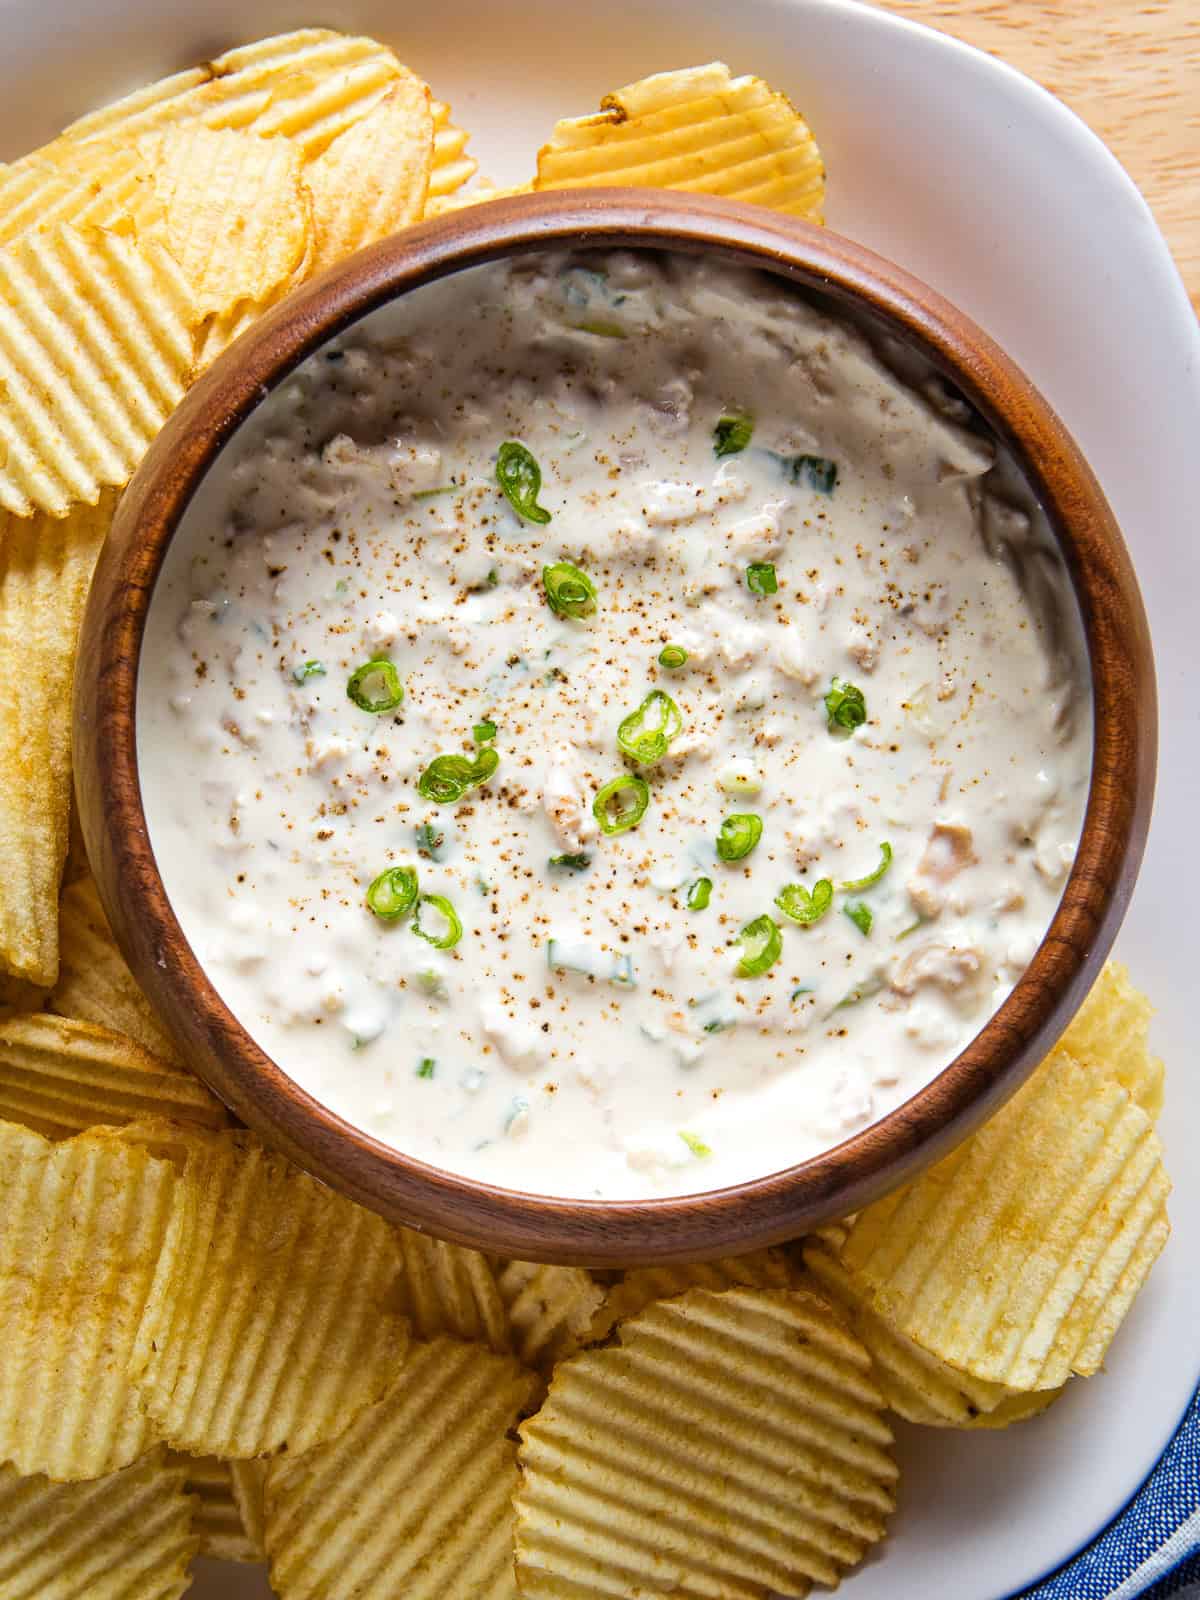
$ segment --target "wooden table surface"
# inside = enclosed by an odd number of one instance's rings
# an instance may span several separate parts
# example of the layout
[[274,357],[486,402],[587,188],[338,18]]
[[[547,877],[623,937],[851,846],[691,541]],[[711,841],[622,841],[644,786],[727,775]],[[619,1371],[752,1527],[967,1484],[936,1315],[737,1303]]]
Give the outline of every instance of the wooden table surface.
[[1171,246],[1195,307],[1200,311],[1200,0],[881,0],[888,9],[936,27],[1009,62],[1055,93],[1108,144],[1147,198]]

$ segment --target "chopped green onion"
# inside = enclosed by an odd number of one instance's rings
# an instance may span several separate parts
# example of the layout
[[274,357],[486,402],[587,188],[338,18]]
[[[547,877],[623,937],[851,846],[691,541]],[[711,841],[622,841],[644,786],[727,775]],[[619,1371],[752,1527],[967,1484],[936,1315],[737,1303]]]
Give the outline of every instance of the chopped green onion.
[[431,998],[441,1001],[448,999],[448,995],[442,975],[431,969],[422,969],[416,973],[416,982],[423,992]]
[[433,1079],[436,1069],[436,1062],[434,1058],[425,1057],[420,1060],[416,1073],[417,1077],[423,1079]]
[[752,417],[742,414],[722,415],[714,430],[714,452],[717,457],[739,453],[749,445],[754,432],[754,422]]
[[719,858],[727,862],[739,860],[748,855],[757,845],[764,830],[762,820],[757,814],[731,814],[722,821],[718,834],[716,846]]
[[814,883],[811,892],[799,884],[789,885],[781,890],[775,901],[776,906],[791,920],[800,924],[813,924],[829,910],[833,896],[833,885],[829,879],[821,879]]
[[442,755],[435,758],[420,776],[417,787],[422,797],[438,804],[455,804],[471,789],[487,781],[495,772],[499,764],[499,757],[492,747],[483,747],[472,762],[462,755]]
[[591,321],[570,325],[579,331],[583,331],[597,336],[623,339],[628,337],[628,332],[615,323],[600,321]]
[[393,710],[403,702],[404,692],[396,667],[388,658],[381,657],[370,660],[356,669],[347,682],[347,695],[361,709],[376,715]]
[[604,833],[608,835],[622,833],[639,824],[649,805],[650,795],[648,784],[640,777],[625,772],[607,783],[598,791],[593,803],[593,815]]
[[683,647],[671,644],[664,647],[657,658],[659,665],[671,671],[683,667],[688,659],[688,653]]
[[782,936],[778,924],[768,915],[763,914],[744,926],[739,935],[744,951],[736,969],[738,975],[744,977],[756,977],[765,974],[779,958],[782,952]]
[[438,486],[415,492],[412,496],[413,501],[422,501],[452,492],[456,486],[453,482],[447,485]]
[[561,562],[543,567],[543,583],[548,603],[556,615],[580,618],[591,615],[596,611],[596,588],[586,574],[570,563]]
[[440,851],[445,842],[445,835],[430,823],[426,822],[419,825],[415,830],[415,834],[418,850],[426,853],[434,860],[440,859]]
[[756,562],[748,565],[746,569],[746,581],[748,589],[756,595],[763,597],[774,595],[778,590],[778,583],[774,565],[770,563]]
[[550,857],[548,864],[551,868],[567,870],[574,872],[585,870],[590,864],[591,856],[584,852],[560,854]]
[[829,1015],[839,1010],[852,1007],[877,994],[885,987],[885,981],[879,973],[875,972],[853,987],[833,1008]]
[[412,910],[417,900],[419,888],[417,871],[413,867],[399,866],[387,869],[374,879],[366,892],[366,902],[371,911],[383,921],[390,922],[398,920]]
[[[617,742],[622,753],[644,765],[653,764],[666,754],[670,744],[682,729],[683,723],[678,707],[672,698],[663,691],[655,689],[649,694],[638,708],[623,719],[618,727]],[[655,717],[653,725],[646,727],[647,717]]]
[[[462,925],[450,901],[442,895],[422,893],[417,901],[412,930],[436,948],[443,950],[453,948],[461,939],[463,930]],[[434,935],[421,926],[421,909],[426,906],[430,907],[442,917],[447,926],[441,936]]]
[[865,697],[859,688],[835,676],[832,680],[830,689],[824,698],[829,730],[836,733],[840,730],[852,732],[867,721]]
[[794,988],[791,993],[790,998],[791,1002],[795,1002],[798,998],[816,992],[812,986],[801,985]]
[[881,842],[881,862],[875,871],[860,879],[839,883],[839,889],[846,892],[861,892],[878,883],[889,869],[893,859],[893,851],[889,842]]
[[702,910],[707,908],[709,904],[713,885],[712,880],[706,877],[699,877],[689,885],[686,894],[686,905],[689,910]]
[[302,683],[313,677],[326,676],[326,668],[322,663],[316,660],[308,660],[294,667],[292,673],[293,679],[298,683]]
[[713,1019],[703,1025],[703,1031],[707,1034],[714,1034],[726,1030],[734,1025],[731,1021],[720,1019]]
[[490,720],[485,720],[473,726],[473,737],[476,744],[484,744],[493,741],[496,737],[498,729],[496,723]]
[[679,1130],[679,1136],[695,1157],[705,1159],[712,1157],[712,1149],[696,1135],[687,1131]]
[[832,495],[838,481],[838,466],[833,460],[812,455],[801,454],[794,456],[780,458],[786,475],[790,482],[796,484],[806,481],[815,492],[828,496]]
[[901,931],[896,937],[896,942],[899,942],[917,931],[926,924],[929,919],[919,915],[916,920]]
[[551,520],[551,513],[537,504],[542,482],[541,470],[535,458],[523,444],[515,441],[508,441],[500,445],[497,458],[496,475],[499,485],[515,511],[522,518],[543,525]]
[[869,935],[873,924],[873,914],[868,906],[860,902],[848,902],[843,907],[844,913],[856,926],[864,936]]

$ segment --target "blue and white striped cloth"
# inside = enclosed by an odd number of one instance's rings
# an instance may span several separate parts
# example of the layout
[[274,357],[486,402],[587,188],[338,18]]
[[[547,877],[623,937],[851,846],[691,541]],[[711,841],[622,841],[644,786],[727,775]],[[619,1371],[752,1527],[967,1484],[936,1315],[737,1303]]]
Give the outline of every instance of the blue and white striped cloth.
[[1025,1592],[1019,1600],[1169,1600],[1200,1600],[1200,1394],[1199,1390],[1163,1457],[1129,1504],[1093,1543],[1052,1576]]

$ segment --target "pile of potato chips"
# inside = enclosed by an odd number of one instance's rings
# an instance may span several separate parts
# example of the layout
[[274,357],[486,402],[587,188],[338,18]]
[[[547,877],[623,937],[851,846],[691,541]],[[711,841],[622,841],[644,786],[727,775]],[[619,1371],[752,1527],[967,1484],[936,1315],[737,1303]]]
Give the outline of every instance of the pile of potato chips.
[[[237,49],[77,121],[50,145],[0,171],[0,852],[0,1600],[168,1600],[185,1592],[195,1554],[266,1563],[280,1600],[586,1599],[664,1593],[749,1599],[836,1583],[884,1534],[897,1487],[888,1411],[934,1427],[1003,1427],[1045,1410],[1073,1377],[1093,1374],[1167,1237],[1167,1182],[1154,1123],[1162,1104],[1162,1067],[1147,1052],[1149,1005],[1111,965],[1058,1049],[986,1128],[902,1191],[793,1245],[701,1265],[608,1272],[496,1259],[388,1224],[304,1174],[238,1126],[181,1059],[116,948],[70,819],[70,706],[75,640],[92,570],[121,489],[194,374],[309,274],[427,215],[489,197],[446,104],[376,41],[311,29]],[[606,97],[598,113],[558,123],[527,189],[630,182],[726,194],[820,221],[824,172],[811,132],[779,93],[715,64],[647,79]]]

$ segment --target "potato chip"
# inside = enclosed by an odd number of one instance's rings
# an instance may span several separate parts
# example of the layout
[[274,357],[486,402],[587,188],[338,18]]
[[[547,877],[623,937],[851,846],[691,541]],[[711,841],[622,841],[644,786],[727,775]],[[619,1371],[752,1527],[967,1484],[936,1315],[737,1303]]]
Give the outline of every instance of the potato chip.
[[76,639],[95,562],[111,519],[114,497],[106,495],[97,508],[80,508],[62,522],[42,515],[34,518],[0,517],[0,678],[9,688],[0,699],[0,858],[5,864],[0,890],[0,968],[46,988],[55,982],[58,970],[58,893],[67,848],[71,794],[71,707]]
[[94,1024],[71,1020],[43,1012],[0,1019],[0,1118],[21,1123],[51,1138],[68,1137],[98,1124],[119,1125],[152,1115],[211,1128],[225,1127],[229,1119],[224,1107],[193,1074],[157,1059],[128,1037]]
[[869,1355],[821,1298],[811,1292],[736,1288],[720,1292],[698,1289],[651,1305],[619,1326],[619,1343],[584,1352],[556,1369],[542,1410],[520,1428],[522,1483],[515,1500],[518,1583],[523,1600],[662,1594],[757,1599],[770,1593],[804,1594],[810,1581],[834,1584],[884,1533],[897,1474],[881,1396],[872,1381]]
[[[179,1129],[174,1143],[186,1156],[169,1223],[169,1238],[180,1259],[177,1273],[160,1275],[145,1309],[131,1371],[145,1409],[170,1444],[193,1453],[233,1458],[307,1449],[338,1434],[387,1389],[398,1371],[407,1342],[407,1325],[396,1306],[401,1259],[394,1232],[383,1220],[328,1189],[263,1146],[248,1132],[211,1133]],[[134,1128],[130,1140],[145,1138],[145,1129]]]
[[784,1288],[793,1286],[796,1275],[782,1251],[768,1249],[737,1257],[729,1257],[703,1263],[636,1268],[626,1272],[608,1291],[588,1331],[589,1341],[606,1337],[616,1324],[637,1313],[654,1301],[673,1297],[695,1287],[719,1290],[735,1287]]
[[0,1017],[11,1015],[15,1012],[25,1013],[41,1010],[49,992],[46,988],[0,972]]
[[539,151],[535,189],[631,184],[713,194],[755,203],[820,222],[824,199],[824,167],[816,142],[804,121],[784,97],[753,76],[732,78],[726,65],[717,61],[705,66],[654,75],[604,97],[599,113],[557,123],[550,142]]
[[0,246],[8,245],[31,230],[44,231],[58,223],[107,228],[135,235],[153,228],[162,219],[152,176],[135,149],[98,150],[95,154],[76,150],[69,165],[32,157],[0,170]]
[[509,1260],[498,1275],[498,1291],[507,1309],[512,1347],[520,1362],[545,1374],[558,1361],[580,1349],[589,1336],[592,1322],[604,1298],[604,1290],[582,1269]]
[[311,197],[316,240],[314,267],[318,270],[420,218],[430,178],[433,133],[428,86],[406,69],[372,110],[339,136],[303,172]]
[[429,200],[444,199],[459,190],[476,172],[478,163],[465,152],[470,136],[451,121],[451,107],[445,102],[436,100],[431,103],[433,131],[433,145],[432,164],[428,187]]
[[427,201],[424,213],[425,218],[438,216],[484,202],[532,192],[532,183],[509,187],[501,187],[482,179],[478,184],[467,190],[460,190],[438,197],[432,197]]
[[1060,1387],[1072,1372],[1085,1376],[1098,1370],[1106,1348],[1169,1234],[1165,1203],[1170,1187],[1151,1120],[1123,1086],[1055,1051],[1020,1091],[980,1131],[909,1185],[859,1213],[841,1256],[871,1305],[895,1330],[957,1369],[1013,1389],[1044,1390]]
[[88,1483],[54,1484],[42,1475],[20,1477],[12,1466],[0,1466],[0,1596],[5,1600],[178,1600],[190,1586],[189,1566],[198,1544],[192,1526],[195,1501],[185,1491],[183,1466],[165,1461],[161,1447],[120,1471]]
[[44,1473],[57,1482],[96,1478],[129,1464],[154,1441],[154,1429],[139,1407],[127,1367],[152,1285],[171,1286],[174,1262],[169,1252],[168,1227],[178,1179],[174,1167],[137,1147],[93,1133],[55,1144],[16,1124],[0,1123],[0,1450],[24,1474]]
[[500,1353],[509,1348],[507,1311],[497,1288],[495,1273],[486,1257],[479,1252],[402,1227],[397,1231],[405,1269],[400,1281],[400,1305],[409,1319],[414,1335],[425,1340],[441,1334],[479,1342]]
[[49,1008],[60,1015],[93,1023],[128,1036],[161,1061],[178,1064],[179,1059],[173,1042],[136,982],[116,944],[91,876],[85,876],[68,885],[61,896],[59,914],[59,978],[49,998]]
[[225,1463],[229,1468],[232,1494],[246,1537],[259,1552],[259,1559],[265,1559],[265,1509],[264,1505],[265,1483],[268,1466],[265,1460],[250,1459]]
[[25,518],[38,508],[62,518],[76,500],[94,506],[106,485],[123,486],[182,393],[192,361],[192,330],[198,315],[187,283],[165,246],[99,229],[79,230],[65,224],[24,236],[0,252],[0,377],[6,401],[0,412],[0,506]]
[[312,223],[310,199],[301,177],[301,156],[290,140],[261,138],[249,132],[193,126],[172,127],[142,140],[140,151],[154,174],[155,189],[162,208],[165,242],[190,284],[201,317],[223,313],[242,302],[266,300],[294,275],[304,256]]
[[814,1237],[803,1248],[803,1261],[823,1293],[845,1313],[851,1327],[872,1357],[875,1379],[889,1407],[904,1419],[924,1425],[962,1428],[1003,1427],[1044,1410],[1061,1393],[1061,1389],[1022,1394],[956,1371],[895,1331],[867,1305],[852,1276],[838,1259],[837,1247]]
[[1162,1061],[1149,1055],[1148,1036],[1153,1009],[1148,999],[1131,984],[1126,966],[1110,960],[1105,966],[1090,993],[1060,1041],[1058,1048],[1084,1065],[1117,1080],[1155,1121],[1163,1108],[1164,1070]]
[[441,1337],[430,1344],[414,1344],[392,1395],[364,1412],[338,1440],[298,1457],[285,1457],[270,1465],[266,1491],[266,1539],[272,1587],[282,1600],[396,1600],[517,1600],[512,1551],[512,1497],[517,1484],[516,1449],[508,1435],[537,1387],[537,1379],[511,1359]]
[[199,1554],[214,1559],[246,1563],[263,1561],[266,1556],[260,1542],[256,1544],[246,1530],[234,1492],[231,1463],[212,1457],[198,1457],[170,1451],[168,1458],[171,1465],[181,1467],[185,1474],[185,1488],[196,1500],[193,1521],[194,1531],[199,1540]]

